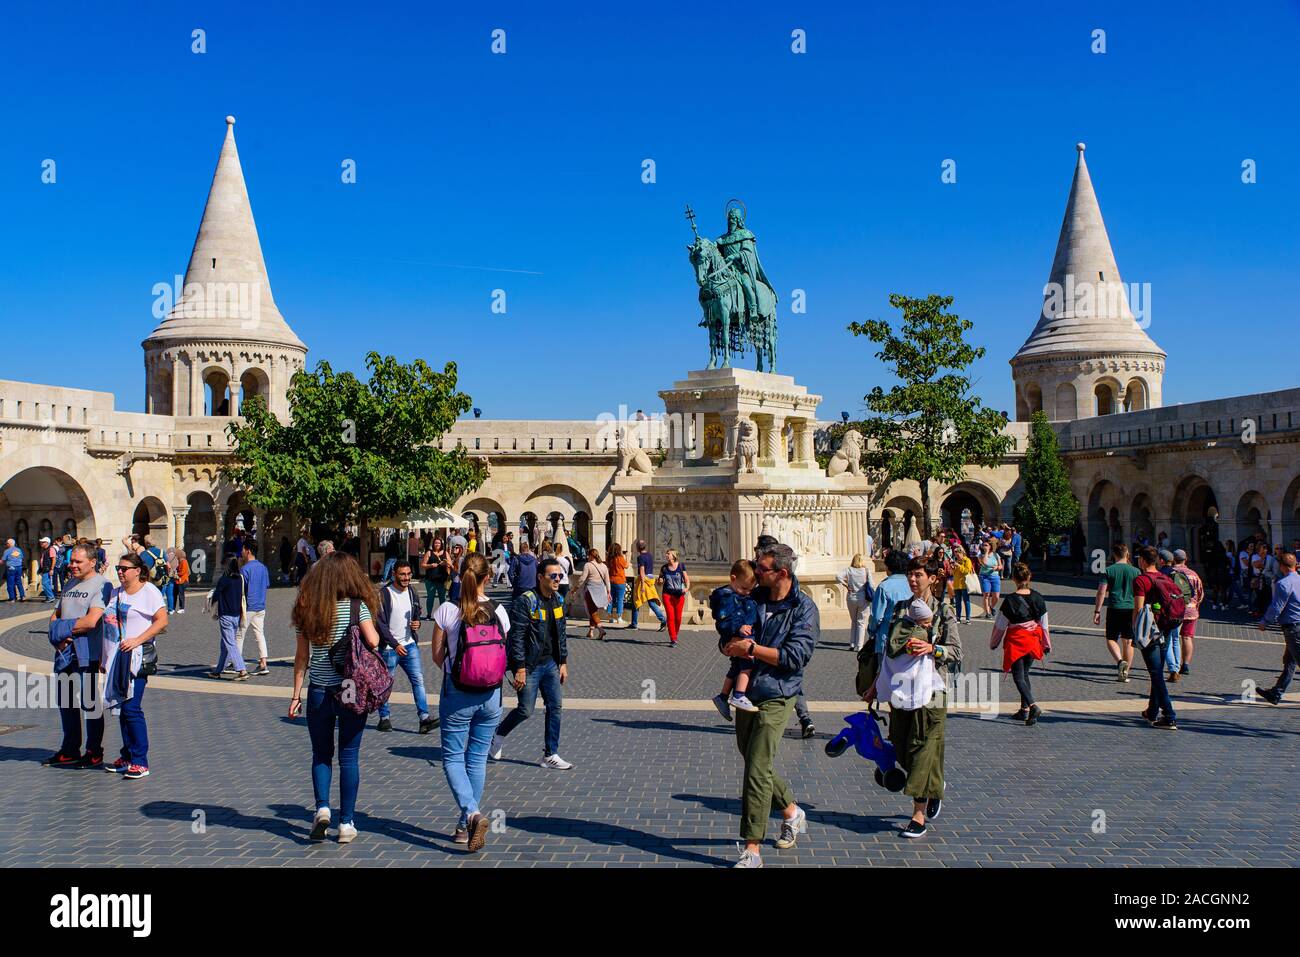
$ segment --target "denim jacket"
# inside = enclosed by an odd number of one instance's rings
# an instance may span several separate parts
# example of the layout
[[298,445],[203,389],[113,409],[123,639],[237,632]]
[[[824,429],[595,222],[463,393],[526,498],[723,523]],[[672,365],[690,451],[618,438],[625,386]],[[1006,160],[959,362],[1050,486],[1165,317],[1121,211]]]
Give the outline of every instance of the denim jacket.
[[758,644],[779,650],[779,662],[775,665],[755,661],[748,697],[756,703],[775,698],[789,697],[802,693],[803,670],[811,658],[820,635],[820,618],[815,602],[800,590],[798,579],[793,579],[790,593],[781,601],[771,601],[768,588],[757,587],[751,595],[758,605],[758,624],[754,638]]

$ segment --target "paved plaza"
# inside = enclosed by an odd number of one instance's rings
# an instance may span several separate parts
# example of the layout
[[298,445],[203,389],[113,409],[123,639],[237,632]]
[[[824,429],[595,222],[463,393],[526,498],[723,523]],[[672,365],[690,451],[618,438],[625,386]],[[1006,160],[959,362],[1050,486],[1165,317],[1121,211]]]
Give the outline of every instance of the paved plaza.
[[[570,670],[561,753],[577,767],[568,773],[541,770],[542,710],[510,737],[504,761],[490,766],[484,808],[495,824],[485,852],[469,857],[450,842],[454,813],[440,765],[438,731],[420,737],[404,676],[398,675],[393,734],[365,731],[355,844],[309,843],[311,794],[306,723],[285,718],[294,638],[287,622],[293,591],[275,589],[267,612],[273,674],[241,684],[201,678],[216,658],[217,632],[196,594],[159,643],[162,668],[147,691],[152,776],[132,783],[101,772],[43,768],[38,763],[58,746],[58,716],[51,710],[0,708],[0,748],[6,812],[0,820],[0,855],[8,866],[182,865],[543,866],[723,866],[735,860],[741,765],[731,730],[708,703],[726,670],[711,629],[687,629],[677,650],[649,626],[637,632],[611,630],[605,643],[570,636]],[[1152,731],[1137,717],[1148,688],[1140,663],[1129,684],[1119,684],[1091,615],[1091,592],[1082,581],[1043,584],[1052,617],[1055,650],[1033,671],[1034,689],[1046,714],[1033,729],[1008,721],[1015,691],[988,645],[989,624],[978,620],[961,629],[969,673],[1000,700],[1002,717],[981,716],[974,705],[950,716],[946,754],[947,794],[942,815],[920,842],[899,839],[910,801],[874,785],[870,766],[852,754],[828,759],[822,748],[852,705],[854,662],[845,630],[825,632],[807,674],[806,687],[818,728],[816,740],[802,741],[793,721],[777,760],[809,815],[809,830],[790,851],[765,850],[766,865],[1044,866],[1300,865],[1294,806],[1298,785],[1294,699],[1278,708],[1242,699],[1253,683],[1268,687],[1279,667],[1281,642],[1232,616],[1204,620],[1191,676],[1173,687],[1180,731]],[[0,605],[0,668],[49,669],[42,605]],[[105,742],[111,756],[121,740],[111,717]]]

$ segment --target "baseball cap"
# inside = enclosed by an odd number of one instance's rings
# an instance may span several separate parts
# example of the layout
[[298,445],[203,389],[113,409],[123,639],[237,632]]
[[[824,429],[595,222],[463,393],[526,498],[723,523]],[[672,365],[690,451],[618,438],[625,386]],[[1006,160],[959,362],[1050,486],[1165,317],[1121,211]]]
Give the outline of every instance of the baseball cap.
[[1174,554],[1169,549],[1161,549],[1158,554],[1162,560],[1172,562],[1175,558]]
[[39,539],[39,542],[49,543],[51,540],[48,536],[44,536]]
[[1182,549],[1176,549],[1173,553],[1174,559],[1178,562],[1184,562],[1187,560],[1188,556],[1186,551]]

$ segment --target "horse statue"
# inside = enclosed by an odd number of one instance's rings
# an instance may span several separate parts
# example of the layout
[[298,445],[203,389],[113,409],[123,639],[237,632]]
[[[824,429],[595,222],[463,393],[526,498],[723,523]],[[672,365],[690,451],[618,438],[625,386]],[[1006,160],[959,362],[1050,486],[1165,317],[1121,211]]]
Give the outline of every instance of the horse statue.
[[[744,226],[743,216],[738,208],[728,210],[728,233],[715,242],[696,234],[695,242],[686,248],[696,274],[703,317],[700,324],[709,331],[710,358],[707,369],[731,367],[731,353],[743,354],[752,345],[756,354],[756,371],[775,372],[776,348],[776,295],[758,261],[753,236]],[[694,230],[694,213],[688,208],[688,217]]]

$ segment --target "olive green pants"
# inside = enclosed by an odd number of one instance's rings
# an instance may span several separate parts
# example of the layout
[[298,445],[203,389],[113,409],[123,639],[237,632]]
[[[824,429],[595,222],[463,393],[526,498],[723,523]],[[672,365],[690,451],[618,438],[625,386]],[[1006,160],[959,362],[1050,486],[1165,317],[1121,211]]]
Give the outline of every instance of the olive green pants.
[[943,764],[946,723],[946,709],[943,705],[913,710],[890,709],[888,738],[895,747],[898,765],[908,774],[903,792],[917,800],[942,799],[944,794]]
[[737,747],[744,759],[741,838],[746,841],[760,842],[765,838],[768,819],[772,810],[781,811],[796,801],[787,784],[773,767],[774,758],[795,702],[793,697],[769,699],[759,704],[757,712],[735,711]]

